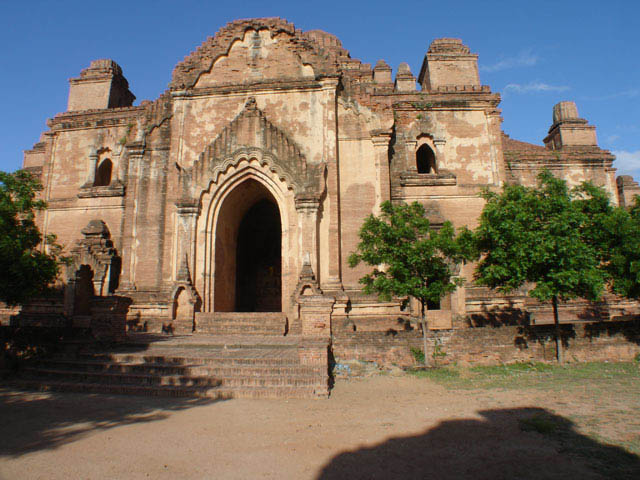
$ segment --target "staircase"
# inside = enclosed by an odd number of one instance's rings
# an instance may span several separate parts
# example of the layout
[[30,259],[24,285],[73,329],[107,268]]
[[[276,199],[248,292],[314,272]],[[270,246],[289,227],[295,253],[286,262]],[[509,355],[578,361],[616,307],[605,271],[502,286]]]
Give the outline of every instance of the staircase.
[[[15,387],[34,390],[182,397],[205,397],[219,399],[242,398],[306,398],[328,396],[328,367],[326,361],[307,365],[301,364],[299,352],[301,338],[296,336],[236,335],[194,335],[174,337],[138,333],[129,335],[127,341],[110,350],[101,350],[89,344],[75,352],[62,353],[24,368],[20,376],[12,381]],[[322,357],[322,349],[326,357],[327,343],[314,346]]]
[[279,312],[208,312],[206,313],[196,313],[195,324],[196,322],[196,333],[200,334],[215,335],[250,335],[283,336],[287,334],[289,329],[286,314]]

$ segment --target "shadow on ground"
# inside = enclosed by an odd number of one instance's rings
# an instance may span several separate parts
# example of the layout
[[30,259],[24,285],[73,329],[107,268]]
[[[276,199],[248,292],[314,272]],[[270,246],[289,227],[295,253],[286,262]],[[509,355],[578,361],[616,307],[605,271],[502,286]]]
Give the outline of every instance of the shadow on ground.
[[482,419],[466,419],[445,421],[420,435],[394,438],[374,446],[340,454],[332,459],[323,469],[317,478],[321,480],[348,479],[435,479],[439,480],[480,479],[563,479],[580,478],[584,480],[593,478],[640,479],[640,458],[618,447],[600,443],[577,432],[571,421],[540,408],[519,408],[481,411]]
[[55,448],[69,442],[75,441],[97,430],[104,430],[130,424],[161,420],[169,416],[171,412],[210,404],[221,400],[210,398],[161,398],[96,394],[56,393],[29,393],[0,388],[0,423],[2,430],[0,437],[0,456],[18,457],[31,452]]

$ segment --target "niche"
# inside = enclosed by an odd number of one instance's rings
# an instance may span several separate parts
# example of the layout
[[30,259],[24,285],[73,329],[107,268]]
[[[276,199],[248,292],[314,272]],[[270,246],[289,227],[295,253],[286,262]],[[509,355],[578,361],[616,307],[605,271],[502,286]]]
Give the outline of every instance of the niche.
[[416,152],[416,166],[418,174],[433,174],[437,173],[436,166],[435,152],[426,144],[422,144]]
[[113,165],[110,159],[106,158],[100,162],[96,169],[94,184],[94,186],[109,186],[111,182],[112,171]]

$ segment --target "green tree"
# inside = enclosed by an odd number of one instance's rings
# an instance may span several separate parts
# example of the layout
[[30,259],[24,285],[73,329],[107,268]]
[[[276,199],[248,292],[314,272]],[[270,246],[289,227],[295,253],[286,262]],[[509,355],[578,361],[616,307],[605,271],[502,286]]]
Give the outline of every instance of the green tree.
[[0,172],[0,272],[0,300],[10,305],[21,304],[33,297],[45,293],[58,274],[60,257],[60,248],[55,242],[55,237],[51,236],[43,240],[49,244],[48,253],[40,249],[43,239],[35,223],[35,212],[46,207],[44,202],[36,199],[36,192],[42,189],[40,183],[26,171],[20,170],[13,173]]
[[593,227],[594,232],[593,236],[603,248],[602,257],[602,267],[609,276],[609,285],[611,292],[617,295],[633,299],[640,299],[640,197],[635,197],[634,204],[630,209],[608,205],[606,209],[601,207],[594,218]]
[[551,302],[553,309],[557,358],[562,364],[563,360],[561,333],[558,315],[558,302],[578,297],[596,301],[600,299],[609,276],[602,266],[607,257],[606,240],[599,229],[610,219],[611,209],[607,195],[603,190],[586,183],[570,190],[565,181],[554,177],[550,172],[544,171],[538,175],[538,188],[531,188],[519,185],[506,185],[500,194],[485,191],[483,195],[486,203],[473,236],[476,258],[480,258],[475,274],[476,283],[507,293],[528,284],[536,285],[528,291],[528,295],[542,302]]
[[406,298],[412,297],[420,302],[423,337],[423,351],[426,365],[428,363],[427,342],[426,308],[429,301],[438,302],[445,295],[455,290],[463,281],[454,275],[452,268],[463,260],[453,226],[448,221],[439,229],[432,228],[422,205],[418,203],[395,205],[388,201],[381,204],[381,216],[371,215],[366,219],[359,232],[360,241],[355,252],[350,255],[349,263],[352,268],[361,262],[374,267],[373,271],[360,279],[366,293],[376,293],[382,300],[390,300],[393,296]]

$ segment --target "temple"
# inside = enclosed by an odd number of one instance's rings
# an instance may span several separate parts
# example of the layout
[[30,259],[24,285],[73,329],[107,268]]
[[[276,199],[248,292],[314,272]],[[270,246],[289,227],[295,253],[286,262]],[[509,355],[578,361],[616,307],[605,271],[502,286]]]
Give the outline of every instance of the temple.
[[[25,152],[24,167],[40,177],[48,208],[38,219],[43,234],[54,233],[74,258],[61,279],[65,295],[54,308],[75,325],[85,325],[106,308],[121,315],[125,322],[112,328],[158,332],[168,326],[178,334],[257,332],[327,340],[344,357],[390,332],[411,329],[419,312],[414,304],[403,308],[401,299],[385,302],[363,294],[358,280],[368,267],[349,268],[347,258],[359,242],[358,231],[367,215],[378,212],[382,201],[423,203],[433,226],[449,220],[455,225],[474,227],[485,202],[478,194],[486,187],[497,190],[505,183],[535,184],[537,174],[545,168],[574,185],[587,179],[607,189],[614,203],[626,205],[640,190],[629,176],[616,179],[612,153],[598,147],[595,127],[579,116],[575,103],[566,100],[548,108],[553,120],[540,146],[512,139],[501,130],[500,94],[480,82],[477,56],[458,38],[433,39],[416,78],[405,62],[395,71],[381,59],[373,67],[351,57],[337,37],[319,30],[302,31],[278,17],[235,21],[223,27],[175,67],[168,89],[158,99],[133,105],[135,98],[120,66],[112,60],[95,60],[70,81],[68,110],[53,117],[37,145]],[[550,322],[550,312],[521,293],[503,297],[472,282],[473,264],[459,270],[467,283],[428,310],[429,328],[436,333],[459,331],[488,322],[498,314],[527,315],[531,323]],[[635,313],[635,303],[613,299],[599,307],[594,321]],[[578,320],[588,306],[579,303],[562,306],[564,321]]]

